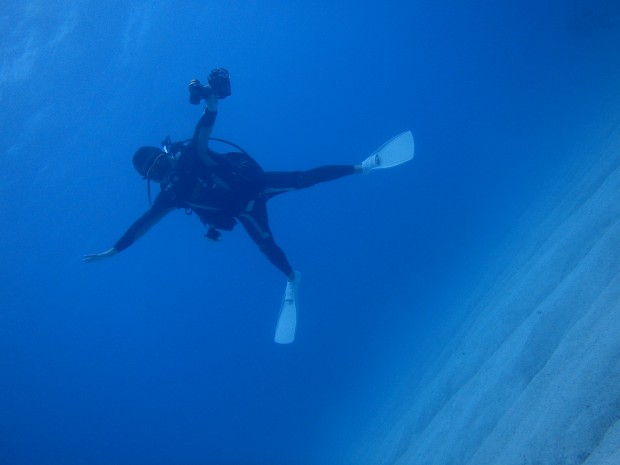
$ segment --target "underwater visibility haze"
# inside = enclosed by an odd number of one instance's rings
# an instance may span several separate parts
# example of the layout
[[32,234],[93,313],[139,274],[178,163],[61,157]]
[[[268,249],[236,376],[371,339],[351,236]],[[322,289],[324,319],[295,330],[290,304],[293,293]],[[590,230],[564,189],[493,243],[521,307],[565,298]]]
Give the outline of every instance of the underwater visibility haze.
[[[297,465],[458,464],[620,464],[618,345],[618,167],[620,163],[620,5],[606,0],[322,2],[283,1],[121,2],[65,1],[60,5],[34,0],[5,6],[0,15],[2,28],[0,86],[2,149],[0,162],[0,465],[147,464]],[[213,135],[238,143],[268,171],[303,170],[326,164],[357,164],[394,135],[411,129],[415,137],[416,157],[404,165],[290,192],[269,201],[269,220],[275,239],[302,275],[295,343],[277,345],[272,341],[285,282],[239,225],[216,244],[204,239],[205,229],[197,218],[175,210],[128,249],[104,263],[84,263],[81,256],[108,249],[148,207],[146,182],[132,169],[131,157],[137,147],[190,138],[203,108],[188,103],[188,83],[221,66],[230,71],[232,95],[221,102]]]

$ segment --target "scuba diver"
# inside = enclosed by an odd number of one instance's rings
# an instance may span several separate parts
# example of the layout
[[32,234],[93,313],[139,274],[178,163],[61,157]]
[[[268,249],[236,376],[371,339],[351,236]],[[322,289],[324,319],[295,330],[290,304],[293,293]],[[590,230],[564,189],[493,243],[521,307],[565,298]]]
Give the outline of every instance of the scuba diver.
[[[283,251],[276,243],[268,224],[267,201],[279,194],[310,187],[318,183],[330,181],[357,173],[367,173],[373,169],[392,166],[404,162],[390,163],[389,156],[382,159],[378,151],[358,165],[328,165],[304,171],[274,172],[265,170],[242,149],[234,144],[224,141],[239,150],[227,153],[214,152],[208,145],[217,114],[218,101],[231,95],[229,72],[222,68],[211,70],[206,86],[195,80],[189,83],[189,101],[196,105],[205,99],[206,105],[191,140],[173,143],[168,138],[163,144],[163,149],[155,147],[141,147],[133,155],[133,166],[147,182],[150,200],[150,182],[160,184],[160,191],[147,211],[137,219],[112,247],[104,252],[83,256],[84,262],[94,262],[112,257],[130,246],[168,213],[176,209],[184,209],[188,214],[195,213],[207,229],[206,238],[215,241],[221,238],[221,231],[230,231],[239,222],[269,261],[287,277],[287,285],[276,332],[276,342],[286,343],[293,342],[296,322],[296,302],[300,273],[294,270]],[[413,155],[413,141],[411,137],[411,158]]]

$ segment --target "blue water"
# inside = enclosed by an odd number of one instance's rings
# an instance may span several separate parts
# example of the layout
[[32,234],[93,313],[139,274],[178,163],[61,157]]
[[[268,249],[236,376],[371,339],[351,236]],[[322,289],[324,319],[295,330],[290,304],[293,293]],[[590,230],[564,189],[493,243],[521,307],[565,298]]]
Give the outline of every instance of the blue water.
[[[427,1],[289,2],[232,0],[225,2],[63,2],[62,8],[40,0],[4,7],[0,95],[3,148],[0,163],[0,464],[231,464],[340,464],[397,380],[427,366],[459,314],[451,305],[473,284],[501,240],[564,167],[571,165],[577,141],[604,133],[606,117],[618,107],[620,7],[614,1],[436,2]],[[107,250],[148,206],[145,184],[131,168],[131,154],[140,145],[156,145],[168,134],[174,139],[189,138],[202,110],[187,103],[187,83],[220,65],[231,71],[232,96],[222,102],[214,135],[236,141],[269,170],[304,169],[330,163],[358,163],[391,136],[411,128],[416,138],[416,159],[405,166],[365,176],[356,176],[279,197],[270,202],[271,229],[295,268],[303,273],[297,341],[282,347],[271,342],[285,279],[262,256],[240,226],[217,245],[206,241],[201,223],[177,210],[131,247],[110,261],[82,264],[81,255]]]

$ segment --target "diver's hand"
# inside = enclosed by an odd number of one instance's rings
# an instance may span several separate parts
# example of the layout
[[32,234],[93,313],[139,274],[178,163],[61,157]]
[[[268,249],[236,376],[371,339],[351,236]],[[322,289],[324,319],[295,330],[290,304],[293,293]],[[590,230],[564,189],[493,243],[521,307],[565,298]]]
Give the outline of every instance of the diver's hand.
[[108,250],[104,252],[102,252],[98,254],[91,254],[83,256],[83,261],[86,262],[91,262],[98,261],[110,258],[118,253],[118,250],[113,247]]

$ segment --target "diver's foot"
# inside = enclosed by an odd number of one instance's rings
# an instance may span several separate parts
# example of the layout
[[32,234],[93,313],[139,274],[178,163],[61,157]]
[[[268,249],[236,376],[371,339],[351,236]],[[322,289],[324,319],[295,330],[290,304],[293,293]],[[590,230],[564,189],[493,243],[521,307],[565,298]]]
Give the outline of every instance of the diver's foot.
[[363,161],[361,165],[363,174],[367,174],[372,170],[380,167],[381,163],[381,159],[379,154],[377,153],[370,156]]
[[301,273],[298,271],[294,271],[293,275],[288,278],[285,293],[284,299],[288,304],[296,301],[299,285],[301,278]]

